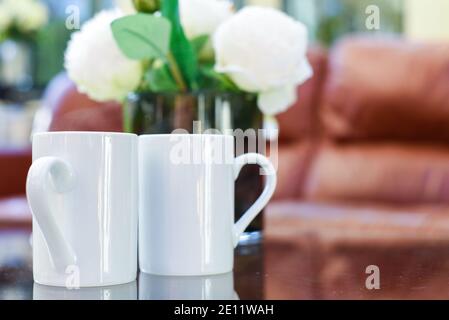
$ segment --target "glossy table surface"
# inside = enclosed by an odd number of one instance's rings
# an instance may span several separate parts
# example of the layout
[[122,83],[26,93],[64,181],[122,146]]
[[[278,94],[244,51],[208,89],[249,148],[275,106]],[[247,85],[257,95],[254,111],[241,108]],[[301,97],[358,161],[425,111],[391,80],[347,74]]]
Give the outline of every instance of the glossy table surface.
[[30,230],[26,228],[11,227],[0,229],[0,299],[302,299],[449,299],[449,215],[431,215],[419,216],[412,212],[396,214],[382,211],[358,213],[347,211],[337,211],[327,212],[324,219],[316,207],[289,205],[272,207],[266,217],[265,238],[261,244],[238,247],[235,253],[235,271],[231,274],[206,277],[161,277],[141,274],[136,282],[121,286],[73,290],[41,286],[33,283],[31,248],[29,242]]

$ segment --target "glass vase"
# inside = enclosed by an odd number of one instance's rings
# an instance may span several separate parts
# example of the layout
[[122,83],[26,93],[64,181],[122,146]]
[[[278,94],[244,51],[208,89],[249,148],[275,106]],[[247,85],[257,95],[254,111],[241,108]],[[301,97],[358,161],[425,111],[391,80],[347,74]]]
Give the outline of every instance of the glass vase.
[[[258,152],[254,149],[254,145],[265,145],[264,137],[258,134],[258,130],[263,128],[263,115],[257,105],[257,96],[253,94],[237,93],[205,92],[180,94],[176,93],[133,93],[128,97],[125,110],[128,110],[128,116],[124,116],[129,122],[128,126],[135,134],[168,134],[177,129],[183,129],[190,133],[202,133],[206,130],[215,129],[221,133],[232,132],[238,140],[249,129],[257,135],[247,138],[243,137],[244,145],[236,149],[236,156],[248,152]],[[241,216],[256,200],[263,189],[263,176],[261,176],[257,165],[247,165],[241,172],[235,186],[235,216],[236,222]],[[262,237],[263,221],[263,212],[255,219],[241,239],[241,244],[258,243]]]

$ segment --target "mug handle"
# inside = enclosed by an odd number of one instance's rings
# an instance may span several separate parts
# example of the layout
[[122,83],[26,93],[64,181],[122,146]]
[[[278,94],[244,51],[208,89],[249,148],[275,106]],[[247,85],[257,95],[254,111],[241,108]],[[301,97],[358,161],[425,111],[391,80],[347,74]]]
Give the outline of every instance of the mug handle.
[[234,160],[234,178],[237,179],[243,167],[248,164],[257,164],[266,172],[266,180],[264,189],[262,193],[256,201],[242,216],[235,224],[233,228],[233,244],[235,248],[238,245],[239,239],[245,230],[249,225],[257,216],[267,204],[273,195],[276,187],[277,181],[276,172],[274,167],[268,158],[260,154],[254,153],[248,153],[250,154],[245,154],[238,157]]
[[52,210],[52,206],[56,193],[64,193],[68,192],[73,188],[75,179],[73,170],[68,163],[61,159],[54,157],[42,157],[33,162],[29,170],[27,178],[26,187],[27,198],[32,214],[40,228],[49,251],[50,256],[54,266],[57,270],[64,271],[67,266],[72,265],[76,263],[76,257],[72,248],[65,238],[61,230],[55,220]]

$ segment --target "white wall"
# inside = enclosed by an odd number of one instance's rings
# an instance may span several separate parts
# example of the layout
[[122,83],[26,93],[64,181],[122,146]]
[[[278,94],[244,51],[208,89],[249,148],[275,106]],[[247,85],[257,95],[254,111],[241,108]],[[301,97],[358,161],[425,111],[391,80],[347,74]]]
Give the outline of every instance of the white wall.
[[449,0],[405,0],[405,33],[408,38],[420,40],[445,40],[449,41]]

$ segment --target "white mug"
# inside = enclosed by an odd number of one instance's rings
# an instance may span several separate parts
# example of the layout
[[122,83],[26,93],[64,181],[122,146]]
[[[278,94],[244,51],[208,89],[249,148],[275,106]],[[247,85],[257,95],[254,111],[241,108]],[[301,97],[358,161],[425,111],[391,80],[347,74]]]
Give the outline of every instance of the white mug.
[[[184,276],[218,274],[231,272],[233,268],[233,249],[237,246],[240,236],[252,221],[257,216],[273,195],[276,184],[275,168],[267,158],[259,154],[247,154],[234,158],[234,137],[230,135],[172,135],[147,135],[139,137],[139,177],[139,264],[141,272],[161,275]],[[266,174],[265,188],[260,197],[238,222],[234,224],[234,184],[243,166],[250,163],[255,163],[261,166]]]
[[233,272],[224,274],[203,276],[170,276],[154,275],[142,273],[139,274],[139,300],[239,300],[238,294],[234,291],[234,281]]
[[33,135],[33,163],[29,171],[27,181],[27,197],[33,216],[33,274],[35,282],[45,285],[75,287],[107,286],[131,282],[136,279],[137,265],[137,197],[138,193],[137,170],[137,136],[132,134],[83,132],[53,132]]

